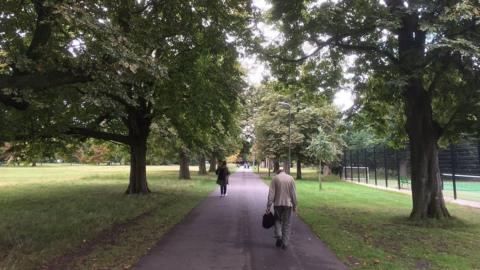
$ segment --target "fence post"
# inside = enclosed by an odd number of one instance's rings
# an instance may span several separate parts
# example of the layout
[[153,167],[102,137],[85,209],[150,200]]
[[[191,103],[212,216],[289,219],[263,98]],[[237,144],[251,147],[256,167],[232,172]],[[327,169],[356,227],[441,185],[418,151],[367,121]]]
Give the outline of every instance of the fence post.
[[456,146],[453,144],[450,145],[450,150],[452,166],[452,177],[453,185],[454,197],[455,201],[457,199],[456,184]]
[[341,176],[343,177],[340,177],[344,180],[346,180],[346,154],[347,156],[346,152],[347,153],[345,148],[344,147],[343,158],[343,165],[341,173],[342,174]]
[[369,177],[368,176],[369,167],[368,163],[367,154],[367,148],[365,148],[364,151],[364,158],[366,170],[365,171],[366,180],[366,184],[368,184]]
[[374,173],[375,181],[375,185],[377,185],[377,171],[376,156],[376,148],[374,145],[373,149],[373,153],[374,167]]
[[388,147],[384,146],[384,166],[385,178],[386,186],[388,189],[388,177],[387,160],[387,148]]
[[480,166],[480,139],[477,144],[477,148],[478,160]]
[[350,150],[350,165],[351,177],[351,181],[353,181],[354,180],[353,175],[353,153],[352,155],[353,150]]
[[359,170],[360,164],[360,157],[359,159],[360,153],[359,155],[360,150],[358,148],[356,152],[357,162],[357,181],[360,182],[360,168]]
[[397,169],[397,175],[398,187],[399,191],[401,189],[400,174],[400,165],[398,153],[398,151],[396,148],[395,153]]

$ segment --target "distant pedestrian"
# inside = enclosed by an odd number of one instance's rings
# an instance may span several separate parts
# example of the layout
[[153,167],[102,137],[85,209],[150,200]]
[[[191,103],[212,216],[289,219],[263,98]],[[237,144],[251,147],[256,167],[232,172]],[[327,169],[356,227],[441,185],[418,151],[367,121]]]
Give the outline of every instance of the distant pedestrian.
[[217,184],[220,185],[221,194],[222,198],[223,196],[227,196],[227,192],[228,178],[230,173],[227,166],[227,162],[225,161],[221,161],[219,166],[216,171],[217,177]]
[[293,177],[287,174],[281,168],[277,175],[273,177],[269,189],[266,213],[271,212],[271,207],[273,203],[274,209],[275,222],[274,229],[274,236],[276,240],[275,246],[286,249],[289,243],[289,239],[291,226],[291,217],[292,211],[296,213],[297,205],[296,192],[295,183]]

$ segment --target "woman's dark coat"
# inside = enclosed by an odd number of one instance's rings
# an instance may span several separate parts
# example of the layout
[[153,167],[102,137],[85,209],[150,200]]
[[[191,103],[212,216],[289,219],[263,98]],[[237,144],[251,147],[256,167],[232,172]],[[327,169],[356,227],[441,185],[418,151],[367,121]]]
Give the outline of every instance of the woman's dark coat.
[[217,167],[216,173],[218,177],[217,176],[217,181],[216,183],[220,185],[228,185],[228,177],[230,173],[229,172],[228,168],[226,166],[222,166],[218,168]]

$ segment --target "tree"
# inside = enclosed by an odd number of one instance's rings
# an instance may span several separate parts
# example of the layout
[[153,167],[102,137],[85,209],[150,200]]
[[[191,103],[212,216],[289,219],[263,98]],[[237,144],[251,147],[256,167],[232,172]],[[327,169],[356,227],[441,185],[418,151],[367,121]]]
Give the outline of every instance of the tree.
[[[285,96],[265,88],[262,94],[261,105],[255,123],[255,141],[258,147],[258,150],[266,157],[274,160],[274,171],[276,172],[279,168],[279,159],[286,159],[286,155],[288,151],[289,142],[288,137],[288,111],[278,105],[278,102],[285,102]],[[297,132],[295,121],[292,121],[291,128],[291,142],[293,146],[299,143],[303,140],[303,136]]]
[[[2,62],[8,66],[1,71],[0,89],[7,97],[0,96],[0,102],[11,108],[34,110],[51,103],[54,114],[43,122],[42,133],[59,137],[63,135],[94,138],[123,144],[130,148],[130,181],[126,193],[149,193],[146,175],[146,163],[147,143],[152,123],[160,120],[175,128],[179,137],[185,142],[194,145],[202,141],[202,134],[211,122],[228,123],[229,111],[237,101],[237,94],[243,85],[237,61],[236,42],[227,41],[229,36],[238,37],[247,33],[246,27],[250,18],[250,6],[248,2],[238,1],[222,3],[216,1],[166,2],[128,0],[120,1],[88,1],[71,3],[43,1],[38,0],[19,7],[10,1],[4,4],[6,15],[0,18],[8,37],[0,46],[1,50],[6,52]],[[18,44],[31,40],[30,48],[25,55]],[[15,25],[17,15],[21,17],[22,26]],[[71,85],[78,82],[89,82],[84,85]],[[62,87],[62,92],[55,92],[55,87]],[[37,27],[31,25],[36,19]],[[17,35],[18,30],[26,35]],[[30,92],[31,89],[43,91]]]
[[322,163],[329,164],[341,158],[342,150],[343,146],[343,142],[339,137],[335,138],[330,136],[325,133],[321,127],[317,128],[317,133],[311,141],[311,142],[307,149],[308,153],[318,161],[319,167],[318,173],[319,175],[319,188],[322,189],[321,179]]
[[[288,100],[290,104],[292,117],[291,128],[291,142],[292,156],[297,162],[297,179],[301,179],[301,163],[311,161],[311,154],[306,150],[317,131],[318,127],[322,127],[330,134],[338,133],[341,126],[341,114],[335,106],[325,102],[311,103],[306,101],[299,95],[291,95],[279,88],[286,87],[280,82],[276,82],[265,88],[258,114],[257,122],[255,123],[256,129],[256,142],[259,151],[271,158],[277,159],[283,156],[284,158],[288,148],[288,111],[279,106],[278,102]],[[273,89],[268,87],[276,87]]]
[[[478,125],[479,105],[478,85],[474,83],[479,77],[479,51],[477,45],[480,37],[478,25],[480,4],[476,1],[423,1],[419,0],[359,1],[345,1],[316,4],[306,1],[273,1],[271,20],[276,21],[286,40],[274,48],[272,54],[279,56],[272,60],[282,66],[288,60],[306,65],[313,63],[320,64],[329,61],[339,65],[343,56],[355,54],[356,60],[352,70],[355,74],[353,82],[364,109],[371,110],[371,121],[380,120],[385,113],[384,108],[403,111],[403,117],[392,118],[400,121],[394,126],[408,139],[412,164],[412,191],[413,207],[410,217],[414,219],[436,218],[440,219],[450,217],[443,198],[438,162],[438,142],[442,137],[447,138],[459,132],[470,132],[472,126]],[[321,81],[326,81],[329,76],[325,74]],[[306,53],[302,48],[310,48]]]

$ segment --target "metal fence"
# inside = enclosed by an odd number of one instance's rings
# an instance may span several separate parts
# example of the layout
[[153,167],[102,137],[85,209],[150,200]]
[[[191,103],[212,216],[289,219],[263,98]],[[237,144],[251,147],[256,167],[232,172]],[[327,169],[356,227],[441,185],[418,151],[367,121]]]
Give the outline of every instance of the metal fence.
[[[346,180],[355,181],[373,185],[382,186],[390,188],[411,190],[411,173],[410,154],[408,150],[396,150],[384,145],[378,145],[373,147],[361,149],[352,149],[344,151],[342,177]],[[469,141],[453,145],[439,151],[439,162],[443,192],[446,197],[465,200],[480,201],[480,141]]]

